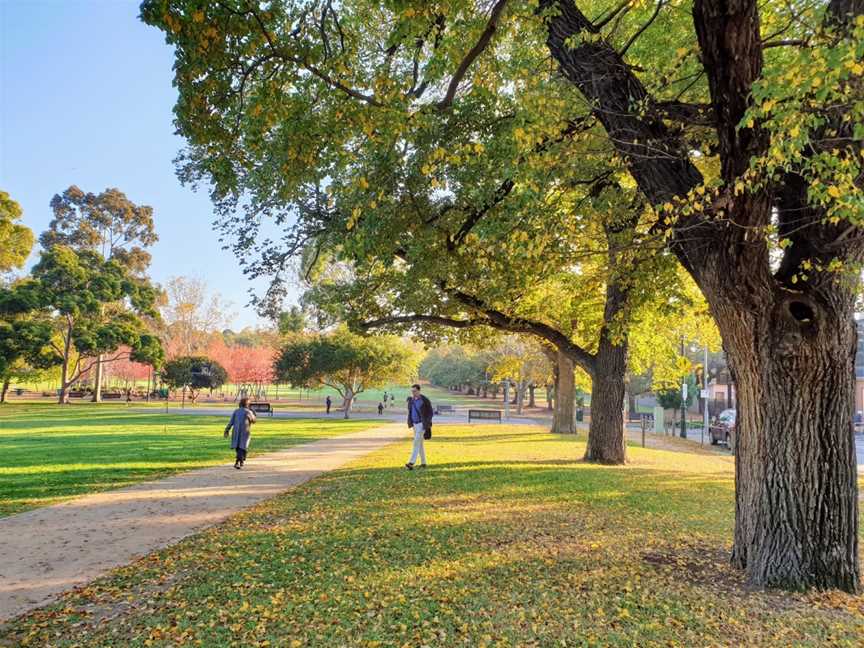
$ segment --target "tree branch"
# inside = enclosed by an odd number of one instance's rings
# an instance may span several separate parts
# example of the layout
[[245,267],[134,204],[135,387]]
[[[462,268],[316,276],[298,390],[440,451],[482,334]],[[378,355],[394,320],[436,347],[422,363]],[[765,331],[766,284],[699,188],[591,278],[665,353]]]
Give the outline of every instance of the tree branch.
[[498,21],[502,12],[506,5],[508,0],[498,0],[493,8],[488,22],[480,37],[462,61],[451,79],[447,91],[443,100],[437,104],[437,107],[442,110],[450,107],[455,97],[458,87],[470,67],[480,54],[485,50],[492,38],[496,30]]
[[511,316],[491,307],[477,297],[459,290],[449,289],[445,286],[441,286],[444,292],[466,306],[485,315],[489,321],[489,326],[509,332],[531,334],[545,339],[552,343],[592,376],[595,368],[595,356],[573,342],[565,335],[547,324],[524,318]]
[[635,41],[651,26],[658,16],[666,0],[658,0],[657,4],[654,11],[646,23],[639,28],[628,41],[619,53],[619,56],[624,57],[626,53]]
[[416,323],[426,323],[462,329],[480,326],[493,326],[487,318],[463,319],[458,319],[432,315],[413,314],[405,316],[394,316],[372,320],[358,324],[357,328],[364,332],[375,329],[393,325]]

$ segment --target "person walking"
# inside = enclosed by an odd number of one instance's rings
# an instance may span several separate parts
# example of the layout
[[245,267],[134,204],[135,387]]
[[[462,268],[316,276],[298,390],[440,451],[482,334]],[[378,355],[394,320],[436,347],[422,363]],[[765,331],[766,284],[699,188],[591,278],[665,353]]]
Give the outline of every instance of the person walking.
[[377,405],[378,415],[381,416],[382,415],[384,410],[384,406],[382,402],[379,402],[378,407]]
[[251,435],[251,425],[257,421],[255,415],[248,407],[248,398],[245,397],[240,400],[238,408],[234,411],[229,422],[224,431],[224,437],[227,438],[230,431],[233,429],[231,439],[231,448],[236,451],[235,469],[241,469],[245,462]]
[[326,414],[330,414],[332,403],[331,397],[328,395],[326,398],[325,402],[326,408]]
[[420,468],[426,468],[426,460],[424,439],[431,438],[431,433],[433,410],[430,400],[421,393],[421,388],[419,384],[414,384],[411,388],[412,395],[407,399],[408,413],[408,427],[413,428],[414,438],[412,453],[409,462],[404,465],[409,470],[413,470],[418,456],[420,460]]

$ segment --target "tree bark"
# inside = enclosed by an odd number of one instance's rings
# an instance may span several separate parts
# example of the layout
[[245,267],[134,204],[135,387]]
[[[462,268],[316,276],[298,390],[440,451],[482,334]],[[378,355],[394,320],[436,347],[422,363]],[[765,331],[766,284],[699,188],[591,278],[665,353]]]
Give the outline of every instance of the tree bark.
[[58,396],[58,404],[68,404],[69,374],[69,365],[71,357],[72,333],[72,325],[70,320],[67,326],[64,338],[64,346],[60,385],[60,392]]
[[102,386],[104,373],[103,370],[103,363],[104,355],[100,353],[97,358],[98,361],[95,366],[94,387],[92,402],[97,403],[102,401]]
[[[674,224],[673,251],[702,289],[723,337],[737,394],[736,524],[733,563],[745,570],[752,585],[793,588],[834,587],[853,592],[859,589],[857,481],[852,434],[854,339],[852,282],[832,272],[795,283],[804,260],[826,268],[835,260],[857,269],[864,253],[859,235],[846,238],[847,223],[832,223],[807,200],[807,185],[791,172],[771,179],[773,186],[739,193],[730,190],[750,167],[752,159],[766,152],[770,140],[759,124],[740,126],[752,99],[752,85],[762,73],[761,25],[755,0],[695,0],[692,15],[712,99],[712,126],[716,131],[722,181],[727,188],[706,212],[681,217]],[[641,107],[655,105],[639,78],[605,39],[587,39],[570,48],[567,41],[577,35],[597,32],[572,0],[541,0],[540,9],[557,8],[548,23],[547,45],[565,77],[585,96],[643,193],[656,205],[687,194],[703,182],[700,173],[689,159],[690,146],[654,113]],[[776,273],[772,271],[764,232],[776,213],[779,234],[790,241]],[[828,20],[843,23],[864,12],[862,0],[831,0]],[[595,394],[603,371],[594,376]]]
[[3,379],[2,388],[0,388],[0,404],[6,403],[7,394],[10,386],[11,380],[10,378]]
[[574,366],[572,360],[559,350],[556,359],[556,375],[557,383],[555,391],[555,397],[552,433],[571,434],[576,432],[574,417]]
[[535,386],[533,383],[528,385],[529,397],[528,408],[532,408],[536,407],[535,394],[536,384]]
[[605,464],[623,464],[626,460],[626,446],[624,434],[623,404],[625,391],[624,372],[626,367],[627,343],[616,345],[604,338],[598,350],[594,373],[592,377],[591,406],[591,416],[585,460]]
[[343,401],[343,408],[344,412],[343,419],[350,419],[350,413],[352,408],[355,395],[353,389],[349,388],[346,388],[345,395]]
[[527,387],[525,383],[520,381],[516,386],[515,395],[516,412],[520,415],[523,413],[525,394]]
[[745,570],[751,582],[764,586],[797,589],[810,587],[837,588],[854,592],[859,588],[857,479],[853,423],[855,377],[853,368],[858,336],[853,318],[854,297],[820,303],[804,294],[780,294],[755,300],[772,307],[746,308],[712,294],[731,370],[737,387],[738,412],[735,431],[736,457],[736,523],[732,563]]

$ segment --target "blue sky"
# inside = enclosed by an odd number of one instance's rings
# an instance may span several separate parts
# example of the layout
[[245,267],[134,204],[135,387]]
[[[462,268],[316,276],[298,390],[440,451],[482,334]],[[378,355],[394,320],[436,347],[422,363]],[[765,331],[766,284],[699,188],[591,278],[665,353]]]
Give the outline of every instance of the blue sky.
[[213,211],[207,194],[182,187],[175,176],[172,161],[184,142],[173,133],[172,114],[176,93],[172,85],[173,55],[160,32],[138,21],[138,2],[125,0],[0,0],[0,186],[22,205],[25,223],[38,235],[50,222],[49,200],[73,183],[86,191],[98,192],[108,187],[117,187],[136,203],[152,205],[160,241],[152,250],[151,276],[160,283],[175,275],[199,276],[231,302],[237,317],[230,327],[238,328],[258,322],[253,310],[245,306],[253,286],[241,273],[232,254],[223,250],[212,227]]

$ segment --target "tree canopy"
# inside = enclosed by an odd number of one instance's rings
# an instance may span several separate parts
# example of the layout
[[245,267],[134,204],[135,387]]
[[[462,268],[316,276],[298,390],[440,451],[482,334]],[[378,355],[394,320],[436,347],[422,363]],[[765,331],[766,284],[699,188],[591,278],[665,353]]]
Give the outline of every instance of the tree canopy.
[[[664,249],[674,254],[699,287],[718,326],[739,388],[737,506],[734,559],[756,585],[858,588],[857,479],[849,418],[856,330],[852,319],[864,246],[862,223],[864,5],[858,0],[793,3],[724,2],[717,0],[579,3],[575,0],[498,0],[487,5],[459,0],[412,2],[295,2],[251,3],[145,0],[141,18],[163,29],[176,52],[177,128],[189,145],[180,158],[181,179],[209,184],[224,227],[244,254],[263,241],[249,273],[284,277],[286,261],[302,251],[312,257],[336,246],[366,284],[419,270],[396,294],[407,315],[429,316],[409,300],[420,295],[455,319],[492,312],[511,328],[528,323],[558,340],[593,376],[596,408],[608,429],[619,428],[627,343],[615,322],[626,322],[643,288],[663,274]],[[545,262],[570,230],[586,231],[545,274],[558,275],[583,261],[582,251],[602,259],[605,295],[596,353],[515,311],[502,312],[500,302],[523,309],[532,298],[496,278]],[[627,207],[584,218],[583,201],[605,192]],[[621,433],[609,453],[589,442],[589,459],[623,461]],[[270,219],[285,230],[280,237],[258,236]],[[829,522],[813,528],[813,506]],[[633,250],[655,252],[634,266]],[[818,468],[795,480],[804,465]]]
[[415,378],[418,357],[402,340],[389,336],[364,337],[350,332],[344,325],[330,333],[290,337],[283,346],[275,361],[275,371],[278,379],[296,386],[312,387],[324,385],[335,389],[343,398],[345,418],[348,418],[355,397],[368,389]]
[[[164,355],[158,338],[148,330],[142,317],[156,317],[155,302],[157,291],[143,279],[130,277],[126,268],[115,261],[106,261],[99,253],[87,250],[77,252],[67,246],[56,245],[42,253],[40,260],[32,270],[32,278],[22,281],[15,289],[38,309],[52,318],[57,338],[52,340],[51,346],[62,359],[62,368],[60,401],[65,402],[67,390],[85,371],[112,358],[101,358],[102,354],[115,353],[116,357],[128,357],[133,360],[158,366]],[[107,312],[103,305],[117,302],[124,303],[124,309]]]
[[225,368],[216,361],[203,356],[182,356],[165,362],[160,374],[163,383],[174,389],[182,389],[185,393],[187,389],[191,392],[193,402],[198,391],[202,389],[212,390],[222,386],[228,378],[228,374]]

